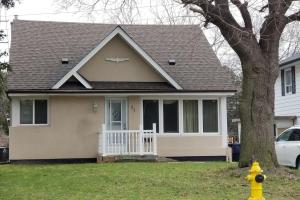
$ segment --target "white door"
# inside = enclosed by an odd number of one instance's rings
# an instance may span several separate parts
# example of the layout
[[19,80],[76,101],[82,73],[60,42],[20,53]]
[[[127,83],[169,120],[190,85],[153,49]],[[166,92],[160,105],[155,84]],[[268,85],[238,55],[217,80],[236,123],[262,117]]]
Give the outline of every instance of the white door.
[[108,137],[108,151],[112,152],[120,152],[120,153],[124,152],[127,148],[126,136],[125,133],[120,132],[120,130],[126,130],[128,129],[127,108],[127,99],[125,98],[109,98],[107,99],[106,100],[106,129],[109,130],[116,130],[116,132],[111,133]]

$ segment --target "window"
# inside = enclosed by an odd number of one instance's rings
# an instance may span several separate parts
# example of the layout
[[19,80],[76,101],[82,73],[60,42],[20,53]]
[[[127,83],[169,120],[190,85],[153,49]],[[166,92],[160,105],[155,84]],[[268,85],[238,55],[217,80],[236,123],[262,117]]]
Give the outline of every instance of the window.
[[296,92],[296,88],[295,71],[295,66],[293,66],[288,68],[282,69],[281,70],[281,90],[282,96],[293,94],[297,93]]
[[292,92],[292,72],[290,68],[288,69],[286,69],[285,72],[285,90],[286,94],[291,94]]
[[216,100],[203,100],[203,132],[218,132],[218,101]]
[[198,100],[183,100],[183,122],[184,132],[187,133],[194,133],[198,132]]
[[178,107],[178,101],[176,100],[164,100],[163,103],[163,113],[164,131],[166,133],[177,133],[179,132]]
[[280,135],[277,139],[276,141],[278,142],[281,141],[288,141],[290,137],[291,133],[292,135],[293,129],[289,129],[287,130]]
[[20,105],[20,123],[23,124],[32,124],[33,122],[33,101],[31,100],[21,100]]
[[159,131],[159,104],[158,100],[143,100],[143,126],[145,130],[152,130],[153,123],[156,123],[156,130],[157,134]]
[[47,124],[48,122],[48,104],[47,100],[41,99],[37,99],[35,100],[21,100],[20,103],[20,124]]
[[289,138],[289,141],[300,141],[300,129],[294,129]]

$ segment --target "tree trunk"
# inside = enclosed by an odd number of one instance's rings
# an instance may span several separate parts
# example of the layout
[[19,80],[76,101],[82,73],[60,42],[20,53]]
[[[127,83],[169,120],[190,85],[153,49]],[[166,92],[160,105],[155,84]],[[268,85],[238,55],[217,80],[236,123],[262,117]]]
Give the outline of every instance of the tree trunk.
[[269,169],[278,167],[277,158],[276,159],[274,140],[274,87],[278,72],[278,66],[271,66],[273,62],[267,62],[263,56],[257,57],[253,55],[254,60],[243,62],[242,60],[243,74],[243,78],[242,95],[240,103],[241,129],[241,150],[239,167],[248,167],[254,160],[260,162],[264,168]]

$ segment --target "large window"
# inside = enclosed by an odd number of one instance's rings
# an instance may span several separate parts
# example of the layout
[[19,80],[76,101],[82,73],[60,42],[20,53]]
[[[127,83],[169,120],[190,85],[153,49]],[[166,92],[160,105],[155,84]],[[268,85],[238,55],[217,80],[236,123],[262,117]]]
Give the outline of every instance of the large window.
[[48,122],[48,104],[47,100],[43,99],[37,99],[35,100],[21,100],[20,103],[20,124],[47,124]]
[[183,100],[183,120],[184,132],[187,133],[195,133],[199,132],[198,127],[198,100]]
[[166,133],[178,133],[179,131],[179,122],[178,118],[179,114],[178,113],[178,100],[164,100],[163,103],[163,113],[164,131]]
[[159,130],[159,101],[157,100],[143,100],[143,126],[145,130],[152,130],[153,123],[156,123],[156,131],[158,134]]
[[203,132],[218,132],[218,101],[216,100],[203,100]]

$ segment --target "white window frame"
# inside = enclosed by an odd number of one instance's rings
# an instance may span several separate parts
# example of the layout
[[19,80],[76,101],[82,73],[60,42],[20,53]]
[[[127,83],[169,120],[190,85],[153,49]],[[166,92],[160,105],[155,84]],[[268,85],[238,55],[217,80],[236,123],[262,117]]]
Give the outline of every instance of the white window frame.
[[[292,93],[292,84],[293,86],[292,79],[292,75],[293,77],[291,67],[284,69],[284,84],[285,94],[287,95],[291,95]],[[288,86],[287,83],[287,72],[290,72],[290,78],[291,82]],[[290,87],[290,91],[288,93],[287,88],[288,87]]]
[[[221,118],[220,113],[221,115],[220,108],[220,98],[222,97],[195,97],[191,96],[183,97],[173,96],[175,97],[168,96],[162,97],[158,96],[154,96],[150,97],[144,96],[145,97],[141,97],[140,108],[140,121],[143,126],[143,100],[158,100],[159,106],[159,130],[158,134],[162,136],[180,136],[178,135],[185,136],[220,136],[222,131],[221,130],[222,127],[220,122]],[[179,123],[179,132],[177,133],[165,133],[164,131],[163,116],[163,101],[166,100],[178,100]],[[194,133],[185,133],[183,129],[183,100],[197,100],[198,102],[198,132]],[[217,100],[218,109],[218,132],[204,132],[203,129],[203,106],[202,101],[204,100]]]
[[[33,97],[35,98],[29,97],[23,97],[25,98],[20,98],[18,101],[18,119],[14,119],[16,125],[21,126],[49,126],[50,117],[49,108],[49,98],[47,97]],[[43,124],[36,124],[35,121],[35,100],[46,100],[47,102],[47,123]],[[21,121],[21,101],[26,101],[24,100],[29,100],[33,101],[33,110],[32,123],[30,124],[22,124]]]

